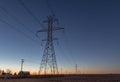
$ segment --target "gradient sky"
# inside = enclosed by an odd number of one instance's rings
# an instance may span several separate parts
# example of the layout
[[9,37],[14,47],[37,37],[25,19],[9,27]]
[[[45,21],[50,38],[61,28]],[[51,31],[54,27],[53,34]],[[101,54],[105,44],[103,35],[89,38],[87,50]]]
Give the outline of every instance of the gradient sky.
[[[58,45],[56,40],[55,44],[57,59],[59,70],[62,68],[64,72],[74,72],[75,70],[75,64],[79,65],[78,66],[78,70],[82,73],[120,73],[120,62],[119,64],[120,58],[120,1],[118,0],[48,0],[49,5],[50,5],[59,21],[59,25],[55,26],[60,26],[65,28],[65,30],[63,31],[58,31],[54,33],[54,36],[59,38],[59,43]],[[0,69],[4,70],[9,69],[13,70],[14,71],[19,71],[20,69],[20,63],[21,59],[25,59],[24,66],[24,70],[32,71],[34,72],[38,72],[39,66],[39,62],[40,64],[42,56],[45,42],[44,44],[40,41],[45,38],[45,33],[39,33],[39,38],[36,37],[34,33],[38,30],[43,28],[39,24],[29,12],[27,12],[25,8],[20,4],[18,0],[0,0]],[[41,23],[45,20],[47,16],[51,15],[51,12],[47,5],[46,0],[22,0],[25,4],[30,10],[38,19]],[[46,24],[43,23],[43,24],[46,28]],[[41,42],[44,45],[42,46],[41,47]]]

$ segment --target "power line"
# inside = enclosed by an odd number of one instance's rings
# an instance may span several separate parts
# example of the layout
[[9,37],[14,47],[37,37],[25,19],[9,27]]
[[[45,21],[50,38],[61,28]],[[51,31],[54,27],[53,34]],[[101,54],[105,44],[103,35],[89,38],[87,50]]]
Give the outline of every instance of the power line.
[[27,63],[28,62],[34,64],[38,65],[41,64],[37,62],[32,60],[25,59]]
[[63,61],[64,59],[65,61],[66,62],[62,61],[65,63],[60,62],[65,65],[66,64],[72,66],[73,66],[73,62],[72,64],[73,60],[69,59],[71,58],[70,55],[69,55],[66,53],[64,51],[61,47],[60,44],[58,47],[60,52],[63,52],[59,54],[62,54],[64,57]]
[[7,9],[3,8],[5,7],[0,6],[0,10],[1,8],[5,13],[16,21],[23,26],[32,33],[35,34],[34,32],[25,26],[25,24],[20,22],[17,18],[7,11]]
[[0,21],[7,25],[11,28],[22,34],[27,38],[33,41],[38,42],[26,34],[22,31],[19,30],[14,26],[5,21],[6,20],[0,19]]
[[[73,54],[72,56],[72,50],[70,48],[72,47],[68,45],[70,44],[70,43],[68,38],[66,32],[64,32],[64,38],[65,36],[64,41],[65,39],[64,43],[67,51],[70,56],[69,57],[71,56],[71,60],[75,62],[72,64],[76,63],[76,59],[75,61]],[[65,29],[64,31],[66,31]]]
[[18,1],[24,8],[36,21],[36,23],[37,21],[39,25],[43,28],[45,26],[41,23],[40,22],[40,21],[31,11],[24,3],[22,0],[18,0]]
[[52,5],[50,5],[48,0],[46,0],[46,3],[48,8],[53,16],[55,16],[55,14],[51,6]]

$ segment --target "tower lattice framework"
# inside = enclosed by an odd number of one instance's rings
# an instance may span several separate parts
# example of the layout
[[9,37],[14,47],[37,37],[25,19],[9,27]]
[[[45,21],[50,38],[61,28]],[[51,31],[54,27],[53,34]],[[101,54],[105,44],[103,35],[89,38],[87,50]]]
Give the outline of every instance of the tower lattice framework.
[[47,19],[48,20],[43,22],[46,22],[48,24],[48,28],[46,29],[42,29],[36,32],[47,32],[47,39],[46,39],[42,41],[46,41],[46,42],[43,54],[42,60],[40,65],[39,74],[43,74],[41,73],[48,74],[46,73],[54,74],[58,74],[58,68],[56,58],[55,50],[54,49],[53,40],[57,40],[57,38],[53,38],[53,33],[54,31],[64,29],[64,28],[59,27],[55,27],[53,26],[56,21],[59,21],[53,16],[48,16]]

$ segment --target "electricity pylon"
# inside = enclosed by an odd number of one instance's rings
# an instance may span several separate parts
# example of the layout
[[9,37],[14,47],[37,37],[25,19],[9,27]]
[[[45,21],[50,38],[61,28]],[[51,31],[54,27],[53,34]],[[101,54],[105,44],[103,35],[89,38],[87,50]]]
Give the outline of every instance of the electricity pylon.
[[23,71],[23,67],[24,59],[21,59],[21,71]]
[[58,19],[57,19],[53,16],[48,16],[46,21],[43,22],[46,22],[48,24],[48,28],[46,29],[42,29],[37,31],[37,33],[40,32],[47,32],[47,39],[46,39],[42,41],[46,41],[46,43],[43,54],[42,60],[40,65],[39,74],[42,74],[42,71],[44,74],[48,74],[46,73],[51,72],[51,74],[58,74],[58,70],[56,58],[54,47],[53,42],[53,40],[57,40],[57,38],[53,38],[53,33],[54,31],[63,29],[65,28],[58,27],[54,27],[54,23],[58,21]]
[[78,68],[77,64],[75,65],[76,75],[78,72]]

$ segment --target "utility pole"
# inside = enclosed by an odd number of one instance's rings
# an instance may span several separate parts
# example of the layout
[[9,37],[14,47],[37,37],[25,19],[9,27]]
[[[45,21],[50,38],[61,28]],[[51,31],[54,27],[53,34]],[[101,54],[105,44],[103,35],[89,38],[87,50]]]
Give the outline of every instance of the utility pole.
[[57,38],[53,38],[53,33],[54,31],[63,29],[65,28],[58,27],[54,27],[54,23],[58,21],[58,19],[57,19],[53,16],[48,16],[46,21],[43,21],[48,24],[48,28],[42,29],[37,31],[37,33],[40,32],[47,32],[47,39],[42,40],[47,42],[46,43],[43,54],[42,60],[40,65],[39,74],[43,74],[42,73],[46,74],[51,71],[51,74],[58,74],[58,69],[57,65],[56,56],[53,43],[53,40],[57,40]]
[[76,63],[75,67],[76,73],[76,75],[78,71],[78,67]]
[[24,59],[21,59],[21,71],[23,71],[23,67]]
[[62,67],[61,69],[61,75],[62,73]]

